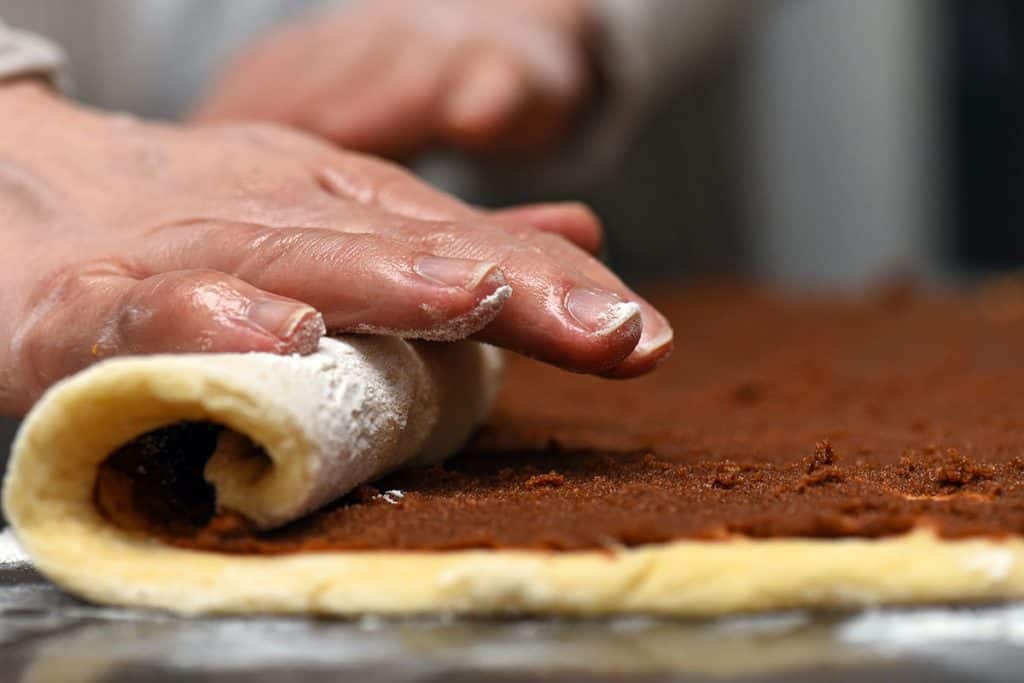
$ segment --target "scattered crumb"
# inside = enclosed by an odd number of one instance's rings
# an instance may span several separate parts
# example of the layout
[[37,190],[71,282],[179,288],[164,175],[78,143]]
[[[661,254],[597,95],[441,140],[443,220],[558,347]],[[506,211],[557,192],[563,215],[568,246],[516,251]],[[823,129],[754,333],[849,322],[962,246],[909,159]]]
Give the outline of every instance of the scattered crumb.
[[816,444],[814,454],[805,460],[807,474],[811,474],[822,468],[831,466],[835,464],[838,458],[835,453],[830,441],[826,439]]
[[976,481],[990,479],[994,473],[993,467],[985,464],[973,462],[965,456],[956,448],[949,448],[946,452],[946,461],[936,469],[936,478],[939,484],[948,486],[961,487]]
[[797,486],[796,491],[801,492],[812,487],[823,485],[827,483],[841,483],[846,480],[846,476],[841,469],[833,466],[828,466],[816,470],[802,477]]
[[741,468],[731,461],[724,461],[718,468],[712,481],[713,488],[730,489],[734,487],[739,483]]
[[526,488],[558,488],[564,485],[566,481],[564,476],[553,471],[547,473],[531,476],[525,483]]

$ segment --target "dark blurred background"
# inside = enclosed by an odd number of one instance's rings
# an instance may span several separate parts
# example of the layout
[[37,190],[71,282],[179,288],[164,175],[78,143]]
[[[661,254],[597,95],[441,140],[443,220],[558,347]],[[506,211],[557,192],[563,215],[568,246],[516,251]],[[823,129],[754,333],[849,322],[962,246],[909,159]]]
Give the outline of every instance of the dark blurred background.
[[949,61],[945,76],[948,84],[950,175],[953,245],[951,255],[956,266],[972,269],[1017,269],[1024,263],[1024,4],[1007,0],[956,1],[948,2],[946,30]]

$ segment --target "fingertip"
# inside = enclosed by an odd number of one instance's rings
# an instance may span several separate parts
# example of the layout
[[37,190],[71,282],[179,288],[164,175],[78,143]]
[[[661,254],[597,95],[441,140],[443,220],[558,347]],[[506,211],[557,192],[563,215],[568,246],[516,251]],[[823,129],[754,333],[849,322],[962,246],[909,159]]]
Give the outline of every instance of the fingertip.
[[231,352],[264,352],[280,354],[310,354],[318,348],[320,339],[326,332],[323,316],[316,309],[302,302],[265,291],[223,275],[218,287],[218,297],[209,296],[203,283],[197,284],[197,294],[203,292],[204,309],[194,323],[207,347],[197,349]]
[[576,287],[562,293],[544,292],[525,286],[519,297],[513,299],[495,322],[476,337],[481,341],[499,345],[570,371],[592,374],[601,374],[620,364],[636,346],[642,334],[642,322],[640,310],[636,304],[623,300],[612,292]]
[[645,305],[643,331],[640,340],[633,351],[617,365],[601,375],[615,379],[626,379],[636,377],[652,371],[671,356],[674,346],[674,332],[671,326],[663,316],[651,307]]
[[319,346],[320,340],[326,333],[326,326],[322,315],[310,307],[297,321],[292,330],[282,338],[281,353],[307,355],[316,351]]
[[633,351],[642,337],[642,320],[641,311],[637,303],[624,301],[610,292],[576,287],[568,292],[564,300],[565,309],[569,314],[570,344],[566,350],[567,367],[576,371],[597,374],[603,373],[621,364]]
[[440,257],[427,254],[416,259],[412,268],[414,278],[406,283],[403,297],[386,310],[378,309],[372,317],[352,320],[338,329],[349,332],[392,335],[405,338],[435,341],[457,341],[476,334],[496,318],[513,292],[502,270],[496,263],[471,259]]
[[475,262],[476,266],[464,282],[446,292],[436,291],[432,303],[425,302],[420,306],[430,317],[429,324],[420,329],[408,331],[401,336],[434,341],[455,341],[467,338],[481,331],[497,317],[513,292],[503,272],[497,264],[486,262]]

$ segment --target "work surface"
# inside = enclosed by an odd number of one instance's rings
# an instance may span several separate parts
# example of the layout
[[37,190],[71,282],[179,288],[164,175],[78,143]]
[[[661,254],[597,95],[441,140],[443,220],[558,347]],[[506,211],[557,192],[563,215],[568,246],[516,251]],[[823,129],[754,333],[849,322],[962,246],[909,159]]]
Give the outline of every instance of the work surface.
[[151,612],[94,607],[66,595],[25,565],[0,564],[0,680],[35,682],[208,680],[212,681],[475,681],[483,679],[506,681],[818,681],[1019,681],[1024,652],[1024,606],[899,610],[826,616],[792,613],[733,618],[708,622],[667,621],[639,618],[594,621],[421,619],[390,621],[368,618],[356,621],[246,618],[184,619]]

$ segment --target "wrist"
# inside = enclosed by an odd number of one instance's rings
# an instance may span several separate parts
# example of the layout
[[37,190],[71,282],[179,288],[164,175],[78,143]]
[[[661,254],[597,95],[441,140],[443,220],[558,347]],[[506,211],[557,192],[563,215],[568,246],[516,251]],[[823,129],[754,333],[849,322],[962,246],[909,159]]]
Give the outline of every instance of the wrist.
[[13,110],[27,111],[29,107],[35,107],[44,106],[48,103],[53,104],[59,97],[50,84],[42,79],[28,76],[0,81],[0,113]]
[[20,156],[17,152],[26,148],[39,133],[46,121],[63,109],[68,108],[59,94],[45,82],[35,78],[25,77],[0,82],[0,152],[10,159]]
[[48,178],[55,162],[60,156],[89,145],[94,140],[105,117],[66,98],[43,81],[31,78],[0,82],[0,157],[9,164],[24,166],[25,170]]

